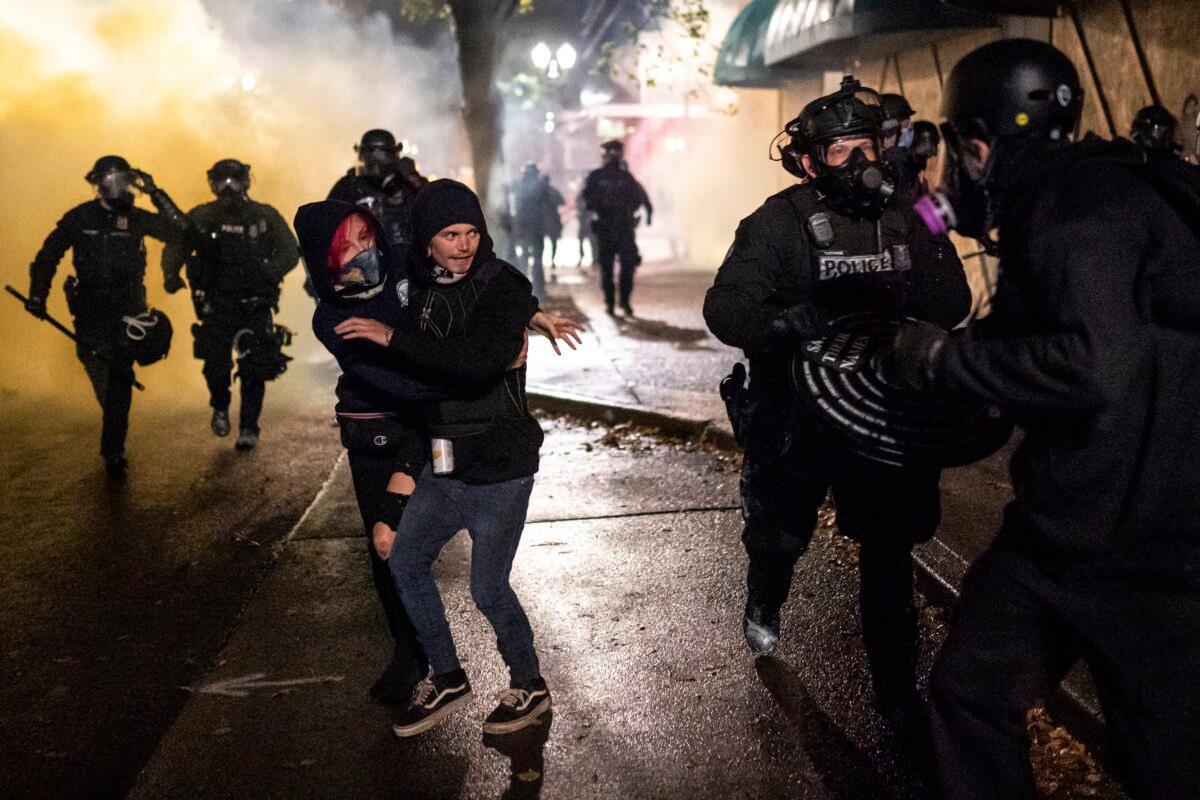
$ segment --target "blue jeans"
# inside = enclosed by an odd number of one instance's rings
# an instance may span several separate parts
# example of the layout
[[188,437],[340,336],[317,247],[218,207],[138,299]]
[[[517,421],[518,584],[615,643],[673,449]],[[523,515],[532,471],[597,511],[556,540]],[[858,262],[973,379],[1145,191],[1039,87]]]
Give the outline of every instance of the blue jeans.
[[392,577],[435,675],[461,669],[440,594],[432,574],[432,566],[443,547],[459,530],[466,528],[472,540],[470,587],[474,603],[490,622],[496,635],[498,648],[516,685],[541,676],[529,621],[508,580],[523,528],[534,479],[533,475],[490,485],[467,484],[453,478],[437,476],[426,465],[402,518],[389,562]]

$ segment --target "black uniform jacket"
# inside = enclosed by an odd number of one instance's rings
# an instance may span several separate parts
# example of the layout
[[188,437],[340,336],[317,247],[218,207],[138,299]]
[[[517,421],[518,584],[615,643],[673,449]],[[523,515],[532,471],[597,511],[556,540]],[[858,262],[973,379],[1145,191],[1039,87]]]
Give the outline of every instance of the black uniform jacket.
[[258,296],[274,300],[278,287],[288,272],[296,266],[299,258],[299,246],[287,223],[273,207],[248,200],[220,199],[197,206],[187,213],[194,233],[188,240],[170,244],[163,249],[162,266],[165,275],[177,275],[186,263],[189,287],[215,296],[244,298]]
[[628,171],[616,165],[605,165],[589,173],[586,177],[581,196],[588,210],[596,215],[596,219],[602,229],[608,227],[633,226],[638,209],[644,207],[649,215],[653,213],[652,205],[644,188]]
[[1200,244],[1192,231],[1147,179],[1149,167],[1133,164],[1107,142],[1089,140],[1060,148],[1031,161],[1000,210],[1001,274],[991,316],[952,337],[944,349],[939,378],[951,387],[1005,406],[1015,414],[1026,433],[1010,466],[1016,499],[1006,511],[1005,536],[1025,549],[1101,569],[1108,563],[1127,570],[1143,563],[1190,563],[1200,575],[1200,297]]
[[[59,263],[68,249],[72,249],[72,261],[78,281],[79,310],[121,314],[138,312],[145,308],[144,276],[146,265],[146,251],[143,239],[148,236],[169,243],[186,237],[186,226],[167,213],[153,213],[137,207],[119,211],[105,208],[98,199],[79,205],[67,212],[46,239],[30,267],[32,297],[47,297]],[[151,197],[157,206],[162,203],[173,213],[178,213],[172,202],[158,189]]]
[[412,239],[411,206],[418,190],[398,172],[384,178],[378,178],[359,174],[352,168],[334,184],[326,198],[360,206],[370,211],[379,222],[389,243],[399,253],[407,248]]
[[[969,314],[970,293],[961,264],[951,243],[945,236],[933,236],[906,203],[889,206],[878,220],[846,218],[833,212],[810,184],[797,184],[773,196],[739,224],[734,241],[705,297],[704,316],[711,331],[724,343],[744,349],[750,361],[752,391],[785,392],[788,366],[795,345],[772,342],[772,323],[789,305],[811,303],[827,315],[864,311],[919,318],[949,329]],[[806,228],[812,214],[828,214],[834,241],[821,248]]]

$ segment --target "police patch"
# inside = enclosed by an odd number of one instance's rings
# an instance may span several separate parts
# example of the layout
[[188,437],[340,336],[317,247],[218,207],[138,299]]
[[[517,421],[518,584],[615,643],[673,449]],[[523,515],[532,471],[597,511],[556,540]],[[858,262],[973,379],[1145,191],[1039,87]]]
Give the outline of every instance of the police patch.
[[894,271],[893,259],[891,253],[886,251],[878,254],[850,255],[844,254],[820,253],[818,260],[818,281],[824,281],[852,275],[869,274]]
[[404,279],[397,282],[396,287],[396,294],[401,306],[407,308],[409,303],[409,283],[408,279]]

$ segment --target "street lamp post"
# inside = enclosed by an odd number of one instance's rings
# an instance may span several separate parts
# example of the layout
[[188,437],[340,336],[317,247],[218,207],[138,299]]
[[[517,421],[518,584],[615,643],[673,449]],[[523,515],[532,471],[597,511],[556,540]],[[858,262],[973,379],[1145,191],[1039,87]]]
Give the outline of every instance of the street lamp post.
[[561,77],[575,65],[577,58],[576,49],[568,42],[563,42],[555,51],[543,41],[539,41],[532,49],[530,55],[534,66],[551,80],[555,80]]

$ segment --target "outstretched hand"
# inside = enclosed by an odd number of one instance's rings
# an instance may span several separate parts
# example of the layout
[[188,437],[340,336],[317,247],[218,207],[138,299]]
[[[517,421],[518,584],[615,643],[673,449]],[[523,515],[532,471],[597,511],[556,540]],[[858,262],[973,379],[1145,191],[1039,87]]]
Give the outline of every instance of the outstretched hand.
[[388,346],[394,332],[393,328],[376,320],[356,317],[352,317],[336,325],[333,331],[342,338],[347,340],[356,339],[365,339],[384,347]]
[[546,337],[557,355],[562,355],[557,340],[561,339],[570,349],[574,350],[583,343],[579,334],[583,330],[578,324],[563,316],[542,311],[538,311],[529,321],[528,328],[533,331]]

